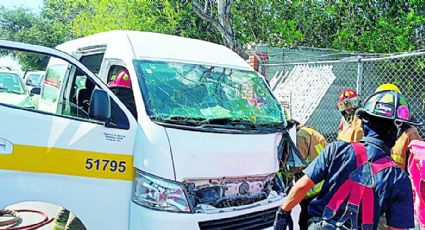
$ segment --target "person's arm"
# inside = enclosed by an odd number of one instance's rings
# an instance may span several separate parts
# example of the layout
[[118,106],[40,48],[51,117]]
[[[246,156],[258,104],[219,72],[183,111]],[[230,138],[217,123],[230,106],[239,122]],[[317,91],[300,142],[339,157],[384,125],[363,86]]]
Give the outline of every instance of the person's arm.
[[291,211],[295,205],[299,204],[303,199],[306,195],[308,191],[315,185],[315,182],[318,183],[324,179],[327,174],[327,170],[329,166],[329,155],[333,145],[331,144],[325,148],[322,154],[319,155],[304,171],[305,175],[297,181],[290,191],[286,199],[280,209],[276,213],[276,217],[274,223],[274,229],[282,230],[288,228],[293,230],[293,222],[291,216]]
[[307,193],[315,184],[320,182],[326,178],[327,172],[329,167],[330,159],[330,154],[334,153],[334,148],[335,142],[334,144],[329,145],[324,149],[323,153],[318,156],[304,171],[305,175],[297,181],[290,191],[286,199],[281,207],[284,211],[288,212],[299,203],[304,199]]
[[290,191],[287,197],[287,198],[284,202],[281,207],[284,211],[289,212],[298,204],[304,199],[307,193],[315,184],[308,176],[305,175],[297,181]]

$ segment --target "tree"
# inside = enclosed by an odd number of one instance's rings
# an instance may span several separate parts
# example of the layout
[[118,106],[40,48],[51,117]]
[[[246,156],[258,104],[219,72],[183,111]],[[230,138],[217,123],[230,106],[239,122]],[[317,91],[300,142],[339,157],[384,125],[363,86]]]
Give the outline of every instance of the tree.
[[419,26],[425,22],[425,16],[417,13],[417,9],[422,6],[416,1],[395,1],[390,4],[388,1],[363,1],[358,0],[348,2],[343,4],[339,2],[333,4],[339,13],[336,18],[339,22],[332,47],[337,49],[356,50],[371,52],[393,52],[410,51],[416,48],[415,41],[417,38],[415,35]]
[[80,9],[75,15],[74,19],[71,23],[73,32],[78,36],[85,36],[96,33],[112,30],[132,30],[158,32],[170,34],[174,33],[178,27],[178,23],[181,19],[180,13],[175,10],[175,4],[171,1],[166,0],[162,1],[156,1],[142,0],[138,1],[116,0],[73,0],[73,6]]
[[[425,48],[425,4],[418,0],[395,1],[377,0],[372,1],[360,0],[345,1],[339,0],[194,0],[165,0],[161,1],[139,0],[135,1],[121,0],[44,0],[42,10],[39,15],[22,8],[10,10],[0,7],[0,38],[37,44],[53,47],[70,39],[110,30],[132,30],[158,32],[205,40],[226,45],[244,57],[244,46],[251,44],[265,43],[272,46],[285,47],[305,46],[369,52],[386,52],[409,51],[416,49]],[[39,68],[47,59],[38,58],[28,59],[22,55],[21,62],[25,68]]]
[[[72,36],[67,26],[54,18],[43,17],[42,15],[37,15],[33,13],[29,9],[23,8],[8,9],[1,7],[0,10],[0,39],[10,40],[33,44],[41,45],[49,47],[53,47],[64,42],[64,41],[69,40]],[[13,52],[12,55],[18,58],[19,62],[22,66],[23,70],[37,70],[44,69],[47,64],[49,56],[38,55],[19,52]]]
[[231,9],[233,2],[232,0],[207,0],[201,1],[193,0],[192,4],[194,12],[201,18],[214,26],[215,29],[219,32],[223,39],[224,44],[236,52],[241,56],[245,56],[245,52],[243,48],[236,38],[233,28],[232,13]]
[[44,0],[51,5],[49,8],[58,9],[62,10],[64,4],[67,4],[65,13],[61,12],[59,14],[54,11],[52,15],[61,15],[70,26],[72,33],[77,37],[90,35],[95,33],[113,30],[131,30],[157,32],[200,39],[210,41],[217,43],[222,43],[220,36],[211,29],[211,25],[202,20],[193,12],[191,2],[184,0],[171,0],[157,1],[141,0],[137,1],[117,0],[108,1],[104,0],[67,0],[63,2],[59,0]]

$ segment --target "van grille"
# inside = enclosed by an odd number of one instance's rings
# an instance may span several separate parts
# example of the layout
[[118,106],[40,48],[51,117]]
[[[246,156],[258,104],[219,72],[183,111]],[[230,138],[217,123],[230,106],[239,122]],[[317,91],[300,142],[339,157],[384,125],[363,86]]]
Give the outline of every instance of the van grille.
[[273,208],[271,209],[265,210],[257,212],[247,214],[235,217],[199,222],[199,226],[201,230],[208,230],[212,229],[216,230],[235,229],[262,229],[272,227],[274,222],[275,214],[279,208]]

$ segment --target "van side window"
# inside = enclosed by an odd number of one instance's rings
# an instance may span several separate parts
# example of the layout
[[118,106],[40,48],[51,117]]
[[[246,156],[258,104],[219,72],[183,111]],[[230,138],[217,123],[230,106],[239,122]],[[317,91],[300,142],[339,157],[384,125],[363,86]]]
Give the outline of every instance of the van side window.
[[43,86],[43,89],[41,93],[41,99],[52,103],[56,103],[58,99],[59,94],[63,79],[67,70],[68,65],[66,64],[52,64],[54,65],[49,65],[47,69],[46,70],[46,74]]
[[86,55],[82,57],[81,57],[79,61],[84,65],[93,73],[96,75],[98,75],[100,70],[104,55],[104,53],[98,53],[96,54]]
[[[40,96],[37,101],[37,106],[36,104],[37,109],[46,112],[57,113],[61,111],[57,109],[60,102],[60,97],[65,84],[65,78],[68,74],[70,69],[70,64],[67,62],[57,58],[50,58],[48,65],[45,72],[45,78],[41,86],[41,91]],[[32,98],[35,99],[35,97]]]
[[[71,89],[65,90],[64,101],[62,108],[62,114],[65,115],[88,119],[88,115],[91,95],[95,87],[95,83],[87,78],[88,77],[78,69],[76,69],[74,75],[68,80],[72,83],[67,83],[67,87]],[[99,53],[95,54],[86,55],[82,56],[79,61],[95,74],[99,74],[100,67],[103,59],[104,53]]]
[[129,110],[137,120],[137,112],[136,107],[131,81],[131,77],[127,68],[123,66],[117,65],[112,65],[108,72],[107,80],[108,86],[111,90]]
[[[76,69],[74,74],[69,80],[67,84],[68,89],[66,89],[63,98],[62,115],[86,119],[89,120],[89,110],[91,97],[94,90],[97,86],[91,78],[81,72],[80,70]],[[129,129],[129,122],[125,114],[119,107],[114,100],[111,99],[111,116],[110,123],[108,123],[108,126],[113,128],[118,127],[121,129]]]
[[66,115],[71,116],[88,119],[88,115],[91,95],[96,86],[95,83],[80,71],[76,70],[73,78],[70,79],[71,83],[70,82],[71,87],[70,90],[65,91],[67,95],[64,95],[64,99],[62,115]]

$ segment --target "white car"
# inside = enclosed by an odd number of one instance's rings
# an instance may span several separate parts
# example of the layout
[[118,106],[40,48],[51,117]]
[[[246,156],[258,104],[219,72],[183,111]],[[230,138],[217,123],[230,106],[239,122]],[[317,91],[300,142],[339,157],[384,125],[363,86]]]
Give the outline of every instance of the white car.
[[18,74],[11,71],[2,70],[0,73],[0,103],[8,104],[25,108],[34,108],[28,91],[23,82],[21,78]]

